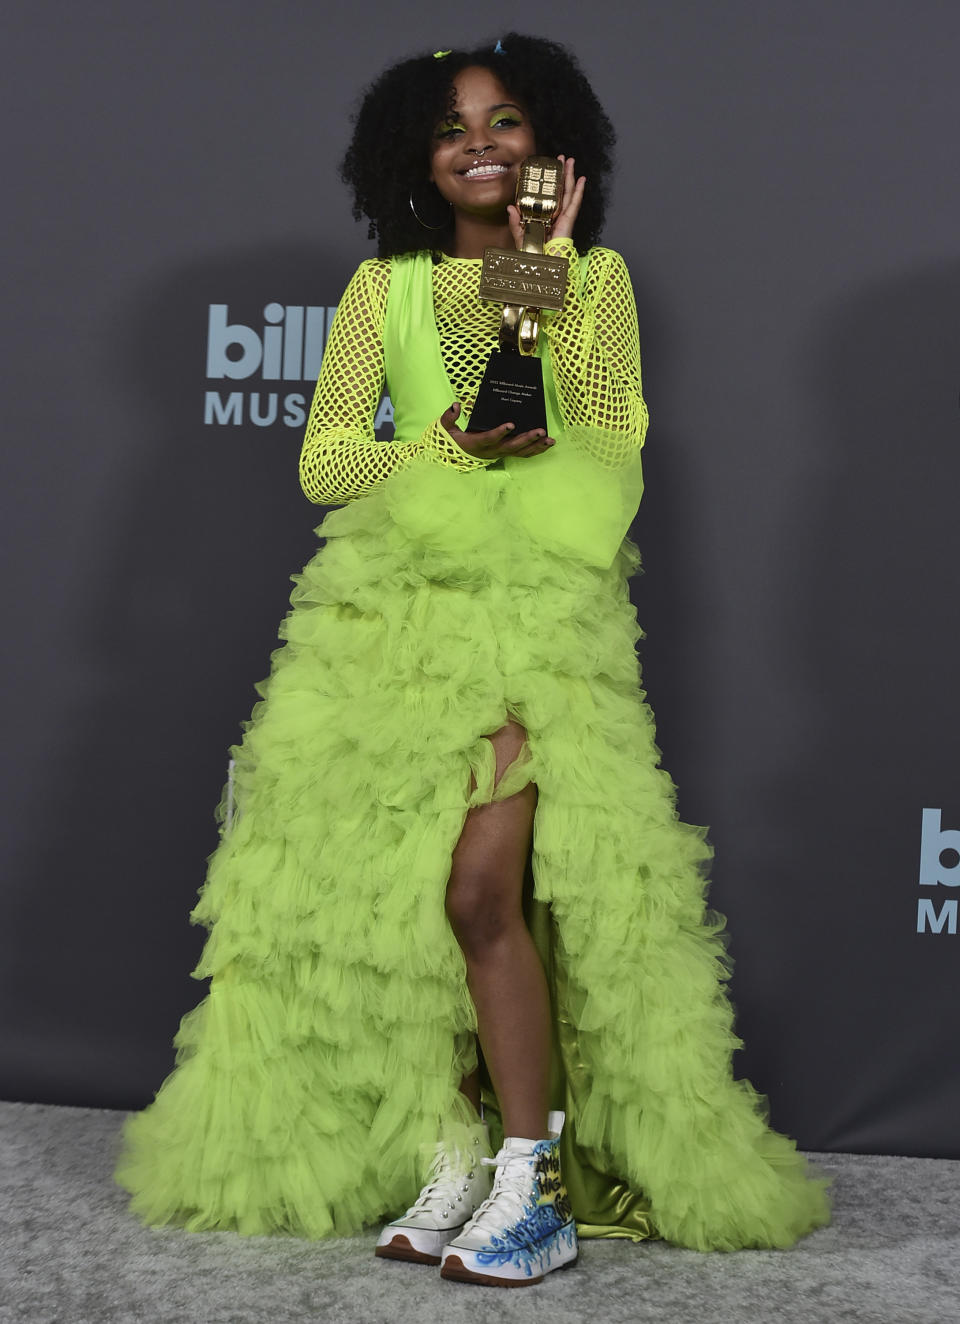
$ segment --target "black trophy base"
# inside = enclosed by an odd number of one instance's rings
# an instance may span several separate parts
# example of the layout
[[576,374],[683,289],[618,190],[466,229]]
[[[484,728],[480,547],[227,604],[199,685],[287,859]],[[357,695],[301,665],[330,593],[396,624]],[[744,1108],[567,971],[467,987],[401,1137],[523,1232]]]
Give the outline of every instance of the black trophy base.
[[509,422],[515,424],[513,436],[537,429],[547,430],[547,425],[542,366],[539,358],[518,353],[493,350],[481,381],[467,428],[467,432],[485,432]]

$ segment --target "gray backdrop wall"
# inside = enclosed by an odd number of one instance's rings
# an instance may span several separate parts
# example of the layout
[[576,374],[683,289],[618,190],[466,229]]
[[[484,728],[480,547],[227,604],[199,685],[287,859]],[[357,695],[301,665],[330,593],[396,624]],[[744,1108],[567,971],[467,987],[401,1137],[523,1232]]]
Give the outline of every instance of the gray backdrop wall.
[[[809,1147],[957,1156],[960,1101],[953,1015],[960,1000],[957,538],[960,247],[955,136],[960,117],[960,10],[948,1],[690,0],[629,6],[530,1],[521,26],[570,42],[599,87],[620,134],[619,173],[606,242],[624,252],[636,283],[650,414],[646,494],[635,529],[647,571],[637,584],[647,685],[684,818],[709,825],[717,851],[713,903],[730,917],[744,1070],[770,1096],[774,1121]],[[186,924],[211,849],[227,751],[265,673],[294,572],[311,556],[321,513],[298,492],[296,460],[327,310],[369,247],[335,175],[359,87],[399,55],[496,36],[497,23],[431,3],[412,6],[96,2],[74,7],[35,0],[6,8],[3,95],[11,153],[2,212],[10,294],[5,312],[4,634],[1,1095],[13,1099],[131,1107],[146,1102],[169,1067],[175,1023],[203,992],[188,976],[203,935]],[[225,370],[215,328],[229,326],[246,358]]]

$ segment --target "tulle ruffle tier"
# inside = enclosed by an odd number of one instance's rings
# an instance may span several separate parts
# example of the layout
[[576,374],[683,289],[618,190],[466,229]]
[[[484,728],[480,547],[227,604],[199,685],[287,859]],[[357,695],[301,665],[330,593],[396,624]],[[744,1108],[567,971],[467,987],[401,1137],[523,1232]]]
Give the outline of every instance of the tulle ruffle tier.
[[129,1120],[118,1177],[147,1223],[319,1236],[350,1233],[404,1208],[420,1185],[423,1153],[433,1148],[439,1126],[470,1121],[457,1082],[473,1064],[475,1019],[462,958],[443,912],[450,858],[469,805],[495,795],[489,734],[514,715],[528,731],[528,761],[513,782],[534,779],[539,789],[532,859],[536,897],[550,905],[557,936],[558,1000],[576,1041],[576,1141],[603,1171],[618,1175],[648,1196],[653,1222],[666,1239],[698,1249],[787,1246],[829,1217],[823,1181],[811,1180],[792,1142],[767,1128],[762,1099],[730,1073],[733,1034],[721,921],[704,908],[704,873],[710,853],[702,831],[678,822],[671,779],[659,767],[652,715],[644,702],[634,648],[639,632],[625,582],[639,560],[629,541],[606,571],[544,551],[516,530],[505,471],[463,475],[424,462],[397,473],[372,494],[328,515],[320,531],[327,542],[298,577],[271,670],[235,755],[234,815],[214,856],[194,919],[211,929],[196,975],[213,977],[209,997],[180,1024],[177,1066],[149,1108]]

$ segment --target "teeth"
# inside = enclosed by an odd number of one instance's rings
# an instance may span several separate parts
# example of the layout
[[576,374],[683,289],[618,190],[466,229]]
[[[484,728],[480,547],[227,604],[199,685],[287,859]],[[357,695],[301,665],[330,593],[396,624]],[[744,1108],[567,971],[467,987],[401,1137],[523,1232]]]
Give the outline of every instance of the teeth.
[[478,177],[486,175],[493,175],[507,172],[507,167],[490,163],[476,165],[465,172],[465,178]]

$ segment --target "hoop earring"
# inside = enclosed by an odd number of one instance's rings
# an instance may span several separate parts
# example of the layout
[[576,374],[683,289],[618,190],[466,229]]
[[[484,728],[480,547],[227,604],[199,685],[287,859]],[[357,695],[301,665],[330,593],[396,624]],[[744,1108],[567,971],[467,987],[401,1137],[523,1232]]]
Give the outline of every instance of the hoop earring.
[[[436,231],[446,228],[449,223],[450,218],[449,213],[440,224],[434,225],[427,224],[418,213],[414,203],[412,186],[409,193],[409,206],[415,218],[422,228],[432,231]],[[447,207],[452,211],[452,204],[447,203]]]

